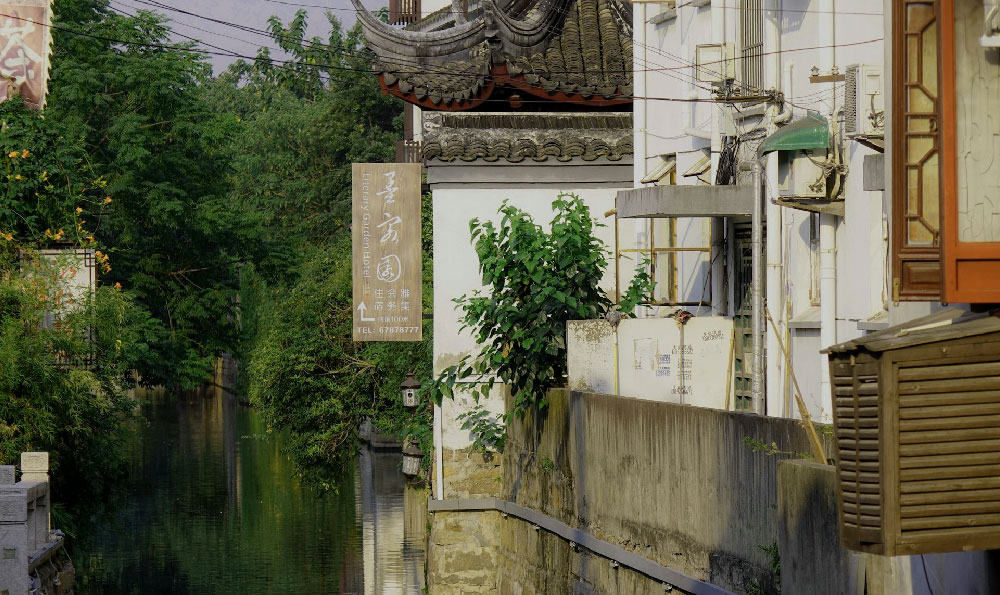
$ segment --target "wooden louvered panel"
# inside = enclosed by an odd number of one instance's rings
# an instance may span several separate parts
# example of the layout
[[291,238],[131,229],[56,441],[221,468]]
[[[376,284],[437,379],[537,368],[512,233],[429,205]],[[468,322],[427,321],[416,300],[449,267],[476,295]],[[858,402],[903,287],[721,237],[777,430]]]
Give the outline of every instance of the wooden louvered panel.
[[940,455],[920,457],[901,457],[900,462],[900,468],[904,470],[966,465],[974,465],[1000,463],[1000,452],[984,452],[978,453],[955,455]]
[[899,476],[900,505],[899,526],[903,538],[933,530],[966,529],[976,527],[992,527],[1000,531],[1000,399],[1000,362],[981,362],[949,364],[931,359],[926,366],[903,367],[898,370],[900,403],[899,440],[900,465]]
[[900,421],[900,431],[920,433],[932,430],[942,430],[947,431],[969,429],[995,428],[1000,427],[1000,415],[987,415],[981,414],[973,416],[958,416],[954,417],[940,416],[936,418],[929,416],[917,419],[904,419]]
[[978,377],[976,378],[954,378],[939,380],[934,380],[899,382],[899,395],[924,395],[932,393],[955,392],[986,391],[1000,390],[1000,377]]
[[841,462],[841,466],[844,470],[851,471],[855,471],[859,470],[861,471],[878,472],[880,466],[878,461],[845,461],[847,460]]
[[910,457],[929,456],[949,454],[963,454],[995,452],[1000,449],[1000,440],[975,440],[968,441],[941,443],[900,445],[899,454],[903,457]]
[[991,476],[1000,476],[1000,465],[963,465],[959,466],[936,467],[909,469],[901,469],[900,474],[901,481],[923,481],[935,479],[958,479]]
[[989,489],[985,490],[965,490],[944,492],[909,494],[903,494],[900,498],[900,506],[934,504],[959,503],[972,502],[983,502],[1000,499],[1000,489]]
[[899,399],[901,408],[925,407],[929,406],[933,407],[955,405],[988,404],[1000,403],[1000,389],[991,391],[957,392],[911,395],[902,395]]
[[1000,439],[1000,427],[973,428],[946,430],[912,431],[900,432],[900,444],[905,445],[915,444],[944,443],[974,440],[985,440]]
[[909,368],[903,368],[899,370],[898,378],[900,382],[925,380],[979,377],[986,376],[1000,376],[1000,362],[987,362],[985,363],[961,364],[943,365]]
[[926,529],[941,529],[967,527],[973,527],[1000,526],[1000,514],[970,514],[968,515],[956,515],[937,517],[905,518],[901,519],[901,528],[903,532]]
[[901,408],[900,415],[901,420],[931,419],[940,418],[994,415],[1000,415],[1000,401],[993,403],[968,404],[960,405],[941,405],[933,407],[907,407]]
[[832,361],[831,365],[834,402],[838,462],[840,466],[840,511],[846,539],[857,544],[881,542],[882,521],[881,470],[879,446],[880,413],[879,409],[878,364],[870,362],[852,363]]
[[942,504],[919,505],[901,506],[901,516],[905,518],[936,517],[954,515],[979,514],[984,513],[1000,513],[1000,502],[987,502],[952,503]]

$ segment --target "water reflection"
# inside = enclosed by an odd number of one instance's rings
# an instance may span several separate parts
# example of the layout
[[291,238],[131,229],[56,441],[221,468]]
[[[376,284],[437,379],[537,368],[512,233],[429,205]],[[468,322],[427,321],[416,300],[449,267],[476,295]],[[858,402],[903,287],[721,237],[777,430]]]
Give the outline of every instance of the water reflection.
[[404,529],[404,493],[398,452],[378,453],[363,451],[355,474],[340,485],[337,493],[319,497],[292,479],[289,461],[280,453],[281,437],[266,438],[264,423],[254,411],[221,394],[176,396],[149,394],[141,409],[148,424],[141,428],[133,447],[127,500],[85,544],[81,544],[76,557],[79,593],[141,595],[305,593],[418,595],[423,585],[423,544],[420,536]]

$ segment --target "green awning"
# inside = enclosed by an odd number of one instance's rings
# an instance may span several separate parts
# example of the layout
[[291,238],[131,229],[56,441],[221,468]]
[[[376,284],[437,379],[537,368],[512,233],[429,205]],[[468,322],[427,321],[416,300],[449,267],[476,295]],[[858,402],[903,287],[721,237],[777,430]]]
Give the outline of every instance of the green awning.
[[830,142],[828,120],[816,112],[809,112],[806,116],[786,125],[765,139],[761,146],[759,151],[761,155],[777,150],[788,151],[828,148]]

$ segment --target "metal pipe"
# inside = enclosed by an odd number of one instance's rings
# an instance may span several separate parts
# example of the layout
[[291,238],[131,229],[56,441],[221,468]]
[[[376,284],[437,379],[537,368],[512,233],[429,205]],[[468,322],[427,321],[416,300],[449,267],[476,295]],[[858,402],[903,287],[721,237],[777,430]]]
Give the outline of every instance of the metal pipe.
[[442,416],[442,410],[440,405],[434,405],[434,411],[433,428],[435,436],[435,489],[437,500],[443,500],[443,439]]
[[751,318],[753,362],[752,379],[752,395],[755,411],[761,415],[766,415],[766,405],[764,397],[764,377],[763,328],[763,230],[763,193],[762,166],[758,159],[740,164],[740,171],[751,171],[754,190],[751,242],[752,248],[752,277],[751,284],[752,314]]
[[[836,280],[836,244],[837,222],[836,216],[824,213],[820,215],[820,294],[821,344],[824,348],[837,343],[836,317],[837,311]],[[820,25],[821,67],[831,69],[837,66],[836,59],[835,0],[821,0],[820,5],[821,14]],[[820,403],[824,404],[821,409],[827,413],[832,410],[831,382],[827,354],[820,354]],[[836,88],[835,84],[829,84],[830,110],[831,119],[835,121],[838,110]],[[840,151],[836,135],[833,136],[834,153]]]
[[[766,210],[766,303],[780,313],[784,310],[783,297],[783,241],[782,232],[783,208],[766,197],[762,201]],[[785,361],[780,358],[770,358],[766,372],[766,386],[771,388],[766,391],[768,402],[766,409],[774,415],[780,415],[783,399],[780,388],[784,373]],[[778,160],[776,151],[767,155],[766,177],[768,182],[765,188],[778,188]],[[773,333],[768,333],[766,339],[766,353],[779,354],[779,336]]]
[[[711,135],[710,140],[711,178],[713,182],[717,179],[719,163],[722,149],[722,122],[723,112],[716,104],[708,103],[711,111]],[[711,0],[712,40],[712,44],[724,44],[726,37],[725,0]],[[726,63],[719,65],[723,73],[726,69]],[[727,61],[733,57],[727,56],[723,59]],[[686,130],[684,134],[690,134]]]

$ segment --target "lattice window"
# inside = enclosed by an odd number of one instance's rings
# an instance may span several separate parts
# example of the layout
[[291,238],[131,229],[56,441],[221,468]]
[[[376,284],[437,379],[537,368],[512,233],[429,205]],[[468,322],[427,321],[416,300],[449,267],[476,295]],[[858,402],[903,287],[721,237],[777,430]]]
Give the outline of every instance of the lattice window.
[[894,129],[893,200],[893,300],[939,300],[941,291],[941,196],[939,147],[940,143],[939,58],[938,23],[936,14],[937,2],[924,0],[894,0],[893,37],[894,69],[893,78]]

